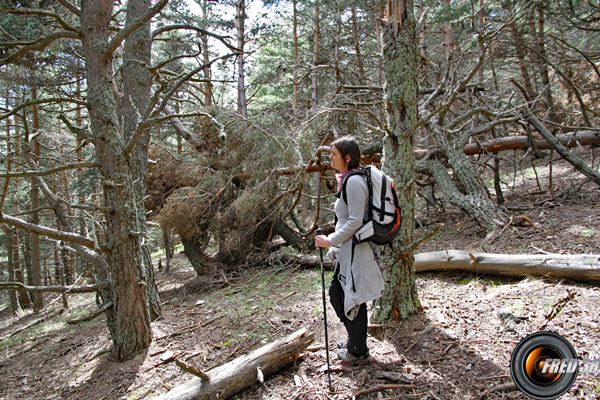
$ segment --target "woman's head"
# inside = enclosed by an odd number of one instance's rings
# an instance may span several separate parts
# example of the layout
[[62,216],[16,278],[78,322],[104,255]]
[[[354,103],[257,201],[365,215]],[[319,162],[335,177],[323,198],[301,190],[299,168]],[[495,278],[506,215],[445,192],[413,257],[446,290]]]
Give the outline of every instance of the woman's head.
[[[360,166],[361,153],[359,145],[356,139],[351,136],[344,136],[334,141],[331,145],[332,152],[330,156],[333,168],[341,172],[345,169],[351,170]],[[338,155],[339,152],[339,160],[337,159]]]

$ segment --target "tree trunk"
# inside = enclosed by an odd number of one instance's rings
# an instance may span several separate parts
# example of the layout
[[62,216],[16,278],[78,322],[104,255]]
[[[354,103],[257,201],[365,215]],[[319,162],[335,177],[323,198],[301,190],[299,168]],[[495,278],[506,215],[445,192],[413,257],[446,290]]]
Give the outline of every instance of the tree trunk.
[[297,10],[297,0],[293,0],[293,45],[294,51],[293,74],[293,101],[292,105],[294,118],[299,116],[298,87],[299,49],[298,37]]
[[[25,284],[25,279],[23,271],[23,264],[24,264],[21,260],[19,253],[19,238],[20,236],[18,231],[14,231],[13,254],[13,258],[15,270],[15,276],[16,282]],[[18,293],[18,302],[22,308],[28,308],[32,306],[31,298],[27,292],[21,289]]]
[[317,105],[318,101],[318,68],[319,58],[320,36],[320,8],[319,1],[321,0],[316,0],[314,4],[314,28],[313,51],[313,58],[311,75],[312,77],[312,86],[311,105],[310,109],[315,109]]
[[[213,105],[212,100],[213,94],[212,75],[211,70],[209,49],[208,36],[206,33],[202,33],[201,36],[203,58],[203,62],[206,66],[203,71],[206,82],[204,88],[204,105],[207,107],[211,107]],[[206,22],[210,17],[209,15],[210,11],[208,6],[209,2],[205,0],[201,3],[202,13],[202,23],[204,24],[203,28],[207,30]]]
[[[138,118],[148,115],[150,105],[152,84],[152,75],[150,71],[152,39],[151,26],[147,23],[128,36],[124,43],[123,84],[123,92],[127,94],[122,99],[122,105],[123,135],[127,141],[132,140],[140,122]],[[129,157],[131,173],[135,178],[132,182],[134,189],[132,193],[136,206],[135,216],[138,220],[136,224],[141,235],[140,239],[144,242],[147,229],[144,200],[147,186],[146,182],[148,155],[150,140],[150,129],[146,128]],[[158,318],[162,313],[158,291],[155,282],[150,250],[148,244],[142,244],[142,257],[146,271],[145,276],[145,281],[150,309],[151,320]],[[132,23],[149,9],[150,0],[130,0],[128,4],[127,23]]]
[[170,269],[170,262],[173,255],[174,250],[171,242],[171,237],[170,233],[168,229],[162,228],[163,234],[163,244],[165,252],[166,259],[166,263],[165,272],[169,273]]
[[214,269],[207,260],[204,254],[205,245],[198,243],[197,238],[192,238],[190,239],[182,237],[182,241],[184,252],[186,256],[190,262],[197,275],[201,276],[206,275],[210,275],[214,273]]
[[544,11],[546,0],[540,0],[537,5],[538,17],[538,31],[536,37],[538,57],[537,55],[538,62],[538,71],[541,77],[543,86],[542,93],[547,107],[546,107],[549,118],[551,122],[558,124],[559,122],[556,112],[550,82],[548,67],[546,62],[545,37],[545,20]]
[[244,57],[243,53],[245,42],[245,30],[246,8],[245,0],[238,0],[236,3],[236,16],[237,38],[237,48],[241,50],[242,54],[237,55],[238,83],[238,113],[247,119],[247,106],[246,102],[245,79]]
[[207,372],[208,378],[197,377],[183,384],[156,398],[156,400],[192,400],[228,398],[257,382],[263,382],[264,378],[276,372],[293,364],[298,357],[314,340],[314,334],[309,332],[304,328],[284,338],[261,347],[224,365],[215,368]]
[[[5,235],[5,241],[7,252],[7,259],[8,281],[15,281],[15,265],[13,247],[14,249],[14,229],[16,228],[11,228],[3,224],[1,227],[4,231]],[[9,294],[11,308],[13,315],[17,315],[16,314],[20,307],[16,291],[10,291]]]
[[569,279],[582,282],[600,282],[600,255],[561,255],[557,254],[531,255],[494,254],[452,250],[416,254],[415,259],[415,268],[417,272],[456,270],[464,270],[478,273],[513,277],[536,276],[547,276],[559,279]]
[[351,10],[351,16],[353,31],[354,43],[356,55],[356,59],[358,70],[358,77],[357,84],[362,84],[366,83],[365,80],[365,75],[363,61],[361,54],[360,47],[360,33],[357,20],[356,13],[356,7],[352,5]]
[[[110,270],[110,276],[104,276],[104,281],[99,283],[102,297],[105,303],[111,302],[114,306],[106,311],[108,325],[113,342],[113,354],[118,360],[123,360],[148,347],[151,341],[150,313],[147,296],[147,276],[141,242],[145,234],[144,225],[140,224],[140,202],[144,193],[136,193],[140,186],[135,184],[139,180],[145,181],[145,176],[139,176],[143,171],[130,161],[130,157],[135,160],[135,152],[140,150],[138,145],[128,154],[123,150],[127,148],[127,139],[133,132],[123,132],[117,113],[121,106],[112,90],[113,79],[112,54],[107,51],[109,40],[109,27],[112,17],[113,1],[93,1],[87,0],[82,2],[81,31],[86,68],[90,124],[97,158],[101,165],[104,205],[110,211],[106,213],[106,236],[108,248],[106,257]],[[128,21],[144,13],[149,8],[149,0],[129,0],[128,5]],[[132,101],[137,94],[124,92],[125,101]],[[144,115],[146,110],[142,108],[135,115]],[[141,81],[146,78],[145,74],[138,77]],[[129,62],[143,62],[135,59]]]
[[[405,134],[417,121],[418,68],[417,55],[416,21],[414,17],[412,0],[393,0],[388,2],[385,16],[382,22],[382,40],[383,60],[386,82],[384,86],[384,97],[390,133],[384,138],[382,164],[384,169],[394,180],[403,214],[401,231],[396,242],[404,246],[412,242],[414,227],[415,198],[416,194],[413,148],[414,144],[414,136]],[[382,263],[384,271],[385,288],[382,297],[374,302],[372,322],[379,323],[405,318],[420,308],[413,265],[413,252],[409,251],[396,257],[392,252],[388,252]]]
[[[527,100],[530,101],[535,98],[535,96],[530,77],[529,72],[530,67],[527,62],[526,57],[525,43],[524,36],[520,33],[516,20],[510,24],[511,38],[516,52],[517,62],[519,66],[524,87],[526,91]],[[510,9],[512,6],[510,1],[506,1],[503,5],[505,9]]]
[[[42,271],[39,235],[32,232],[30,237],[32,284],[35,286],[42,286]],[[38,225],[40,220],[39,213],[39,189],[35,177],[31,179],[31,207],[32,211],[31,218],[32,223]],[[42,293],[33,293],[32,298],[35,311],[41,311],[44,305],[44,302]],[[40,128],[39,122],[39,118],[37,106],[32,106],[32,114],[33,130],[36,134]],[[33,146],[34,160],[36,165],[39,160],[40,152],[39,140],[35,136],[32,141]],[[31,92],[32,100],[37,100],[37,91],[34,87]],[[29,143],[29,138],[26,139]]]

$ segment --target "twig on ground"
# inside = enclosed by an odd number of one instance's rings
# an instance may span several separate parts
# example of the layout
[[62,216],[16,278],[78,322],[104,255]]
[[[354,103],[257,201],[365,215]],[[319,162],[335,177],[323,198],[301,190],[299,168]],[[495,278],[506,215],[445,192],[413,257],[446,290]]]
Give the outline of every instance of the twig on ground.
[[354,393],[352,397],[357,397],[381,391],[387,390],[408,389],[414,388],[417,386],[413,385],[406,385],[388,384],[385,384],[366,389],[360,390]]
[[567,290],[567,295],[552,306],[552,310],[545,316],[545,322],[539,327],[538,331],[544,330],[547,326],[549,322],[550,322],[559,314],[569,301],[573,300],[576,296],[576,292],[571,292]]
[[220,316],[215,317],[212,319],[201,324],[196,324],[188,326],[176,332],[165,335],[162,336],[154,339],[154,341],[157,341],[181,335],[192,331],[198,328],[206,326],[219,319],[223,317],[223,315],[218,315]]

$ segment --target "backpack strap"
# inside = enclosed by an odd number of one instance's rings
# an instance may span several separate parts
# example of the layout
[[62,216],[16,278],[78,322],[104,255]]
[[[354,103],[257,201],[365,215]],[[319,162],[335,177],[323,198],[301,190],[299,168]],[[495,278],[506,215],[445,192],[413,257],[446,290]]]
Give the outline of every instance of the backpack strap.
[[385,215],[385,202],[386,198],[387,182],[386,175],[382,173],[382,178],[380,198],[380,206],[381,208],[380,213],[380,217],[379,219],[381,223],[384,219]]
[[360,175],[364,177],[367,182],[368,192],[369,196],[368,201],[367,214],[363,219],[364,221],[368,221],[372,219],[373,207],[373,190],[371,176],[370,165],[365,167],[359,167],[358,169],[351,172],[346,176],[342,184],[342,186],[337,196],[338,198],[342,198],[346,204],[348,204],[346,186],[349,178],[354,175]]

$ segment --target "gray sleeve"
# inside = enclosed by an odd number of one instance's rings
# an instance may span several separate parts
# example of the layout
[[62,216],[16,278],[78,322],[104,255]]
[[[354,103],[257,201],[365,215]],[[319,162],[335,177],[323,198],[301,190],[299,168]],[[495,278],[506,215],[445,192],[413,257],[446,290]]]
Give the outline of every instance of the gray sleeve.
[[348,219],[344,225],[328,236],[328,238],[333,246],[338,246],[352,237],[362,225],[364,216],[365,208],[368,196],[368,191],[366,183],[363,177],[355,175],[348,178],[346,188],[348,208]]

